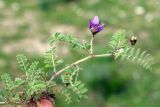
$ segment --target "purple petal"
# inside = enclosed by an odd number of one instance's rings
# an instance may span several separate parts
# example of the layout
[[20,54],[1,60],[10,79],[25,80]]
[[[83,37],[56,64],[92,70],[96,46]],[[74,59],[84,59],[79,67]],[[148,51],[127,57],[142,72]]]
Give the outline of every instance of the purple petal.
[[96,25],[100,24],[99,23],[99,17],[97,16],[95,16],[93,20],[93,23]]
[[104,24],[102,24],[98,26],[98,32],[102,31],[103,29]]
[[94,26],[93,22],[94,21],[90,20],[89,25],[90,29]]

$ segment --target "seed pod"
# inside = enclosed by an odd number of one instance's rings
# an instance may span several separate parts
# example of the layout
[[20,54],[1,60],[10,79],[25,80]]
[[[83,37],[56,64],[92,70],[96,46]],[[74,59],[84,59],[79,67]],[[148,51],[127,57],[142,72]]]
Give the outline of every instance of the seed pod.
[[133,36],[132,36],[129,41],[130,41],[130,43],[133,47],[135,45],[137,41],[137,37]]

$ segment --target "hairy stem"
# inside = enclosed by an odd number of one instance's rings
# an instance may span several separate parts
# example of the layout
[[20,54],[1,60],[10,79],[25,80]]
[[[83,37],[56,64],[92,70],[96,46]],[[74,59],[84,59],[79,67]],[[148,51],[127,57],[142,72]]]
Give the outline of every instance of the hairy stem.
[[113,55],[110,53],[109,54],[105,54],[93,55],[93,54],[79,60],[71,64],[70,65],[63,68],[57,72],[53,74],[53,75],[48,82],[49,83],[56,77],[58,76],[65,71],[65,70],[75,66],[78,64],[80,64],[80,63],[90,59],[93,58],[106,57]]

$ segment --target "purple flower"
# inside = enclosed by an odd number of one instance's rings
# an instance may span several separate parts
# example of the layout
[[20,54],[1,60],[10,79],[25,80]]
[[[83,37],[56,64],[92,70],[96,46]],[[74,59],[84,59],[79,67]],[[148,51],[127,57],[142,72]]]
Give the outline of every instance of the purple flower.
[[103,30],[103,28],[104,24],[101,24],[99,21],[99,20],[98,16],[95,16],[93,20],[90,20],[89,25],[90,28],[93,35],[93,36],[97,33]]

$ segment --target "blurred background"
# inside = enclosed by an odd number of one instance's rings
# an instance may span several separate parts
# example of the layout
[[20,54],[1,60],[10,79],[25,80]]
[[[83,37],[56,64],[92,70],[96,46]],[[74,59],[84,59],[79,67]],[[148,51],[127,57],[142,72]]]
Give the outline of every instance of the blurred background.
[[[15,77],[23,74],[17,66],[16,57],[17,53],[22,53],[28,56],[31,61],[37,59],[43,62],[43,55],[46,49],[49,47],[47,43],[48,38],[52,33],[57,32],[68,33],[73,35],[81,41],[85,40],[90,41],[91,34],[88,25],[90,19],[97,15],[105,25],[103,32],[97,34],[94,43],[94,51],[97,53],[105,53],[108,49],[108,42],[115,31],[121,29],[125,29],[128,35],[134,35],[138,37],[138,41],[135,47],[140,47],[143,51],[146,50],[155,58],[155,64],[152,72],[148,71],[137,65],[126,61],[115,61],[111,58],[100,58],[88,61],[80,65],[83,69],[80,74],[80,79],[85,82],[87,87],[89,90],[88,95],[89,99],[81,102],[68,105],[64,102],[64,98],[58,97],[57,96],[56,107],[122,107],[160,107],[160,35],[160,0],[0,0],[0,74],[8,73]],[[58,44],[58,49],[59,57],[65,59],[65,64],[68,64],[85,56],[85,53],[75,50],[71,50],[68,45]]]

